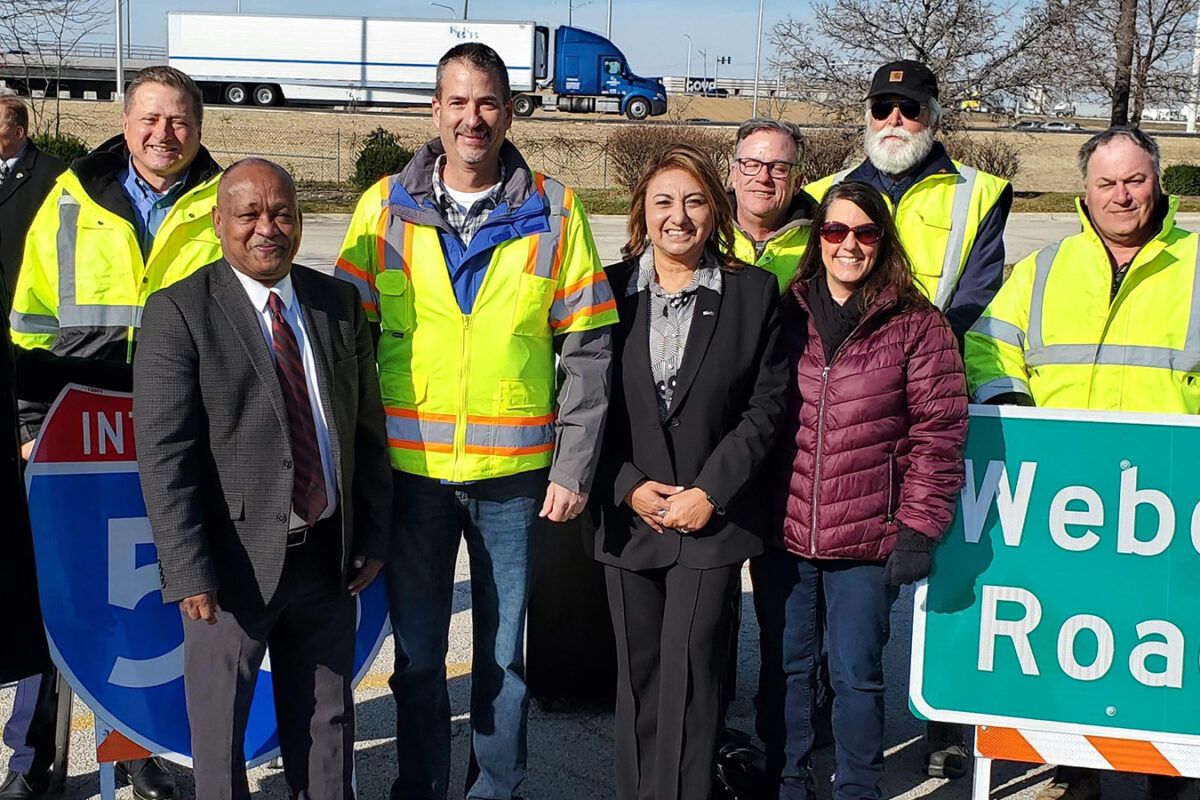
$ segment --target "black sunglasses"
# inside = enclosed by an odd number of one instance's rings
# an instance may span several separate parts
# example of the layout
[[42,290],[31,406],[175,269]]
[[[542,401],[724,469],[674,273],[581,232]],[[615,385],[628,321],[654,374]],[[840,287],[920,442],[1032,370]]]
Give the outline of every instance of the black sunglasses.
[[852,227],[840,222],[824,222],[819,229],[819,234],[822,239],[834,244],[841,244],[852,231],[857,242],[868,245],[872,245],[878,242],[882,235],[882,229],[878,224],[870,223]]
[[895,108],[899,108],[901,115],[910,120],[917,120],[922,110],[922,103],[913,100],[889,101],[879,100],[871,104],[870,111],[873,118],[880,121],[887,119]]

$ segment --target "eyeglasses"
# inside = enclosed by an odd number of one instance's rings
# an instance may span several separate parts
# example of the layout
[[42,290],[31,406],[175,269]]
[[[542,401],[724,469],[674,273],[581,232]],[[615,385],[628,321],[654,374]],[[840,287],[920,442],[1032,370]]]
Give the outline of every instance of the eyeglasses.
[[758,175],[765,165],[768,169],[770,177],[780,179],[787,178],[798,164],[792,162],[782,161],[765,162],[761,160],[750,158],[737,158],[736,163],[740,172],[747,177],[753,177]]
[[819,234],[822,239],[834,244],[841,244],[852,231],[856,240],[861,244],[872,245],[878,242],[882,236],[882,229],[878,224],[870,223],[852,227],[840,222],[824,222],[819,229]]
[[895,108],[899,108],[901,115],[910,120],[917,120],[922,110],[922,103],[913,100],[887,101],[874,101],[870,107],[870,112],[873,118],[880,121],[887,119]]

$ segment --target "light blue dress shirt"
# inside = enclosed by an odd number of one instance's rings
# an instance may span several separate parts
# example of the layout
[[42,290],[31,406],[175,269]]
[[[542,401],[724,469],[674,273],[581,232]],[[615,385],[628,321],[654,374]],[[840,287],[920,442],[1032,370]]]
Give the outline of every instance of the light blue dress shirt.
[[127,166],[120,176],[120,185],[133,206],[138,233],[140,248],[144,257],[149,254],[158,230],[179,197],[187,180],[187,172],[164,193],[157,192],[136,173],[131,158]]

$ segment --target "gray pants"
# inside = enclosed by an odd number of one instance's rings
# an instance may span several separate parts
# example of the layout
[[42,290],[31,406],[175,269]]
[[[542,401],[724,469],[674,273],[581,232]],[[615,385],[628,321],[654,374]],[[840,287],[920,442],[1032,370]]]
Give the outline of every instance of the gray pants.
[[196,795],[201,800],[250,800],[244,757],[244,736],[259,667],[270,645],[275,706],[285,779],[295,800],[352,800],[354,713],[352,686],[357,605],[341,582],[338,526],[326,520],[311,529],[307,543],[288,549],[280,585],[269,605],[254,609],[218,610],[216,624],[184,618],[184,682],[192,740]]

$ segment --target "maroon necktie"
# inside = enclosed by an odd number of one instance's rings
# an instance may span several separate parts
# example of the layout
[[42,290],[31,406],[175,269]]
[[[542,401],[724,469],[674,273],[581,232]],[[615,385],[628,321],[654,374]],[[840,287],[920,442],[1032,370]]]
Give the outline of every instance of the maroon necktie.
[[295,335],[284,315],[284,305],[279,295],[273,292],[269,294],[268,304],[272,321],[272,336],[275,355],[275,364],[287,411],[295,472],[292,502],[295,511],[309,526],[314,525],[327,506],[326,485],[304,369]]

